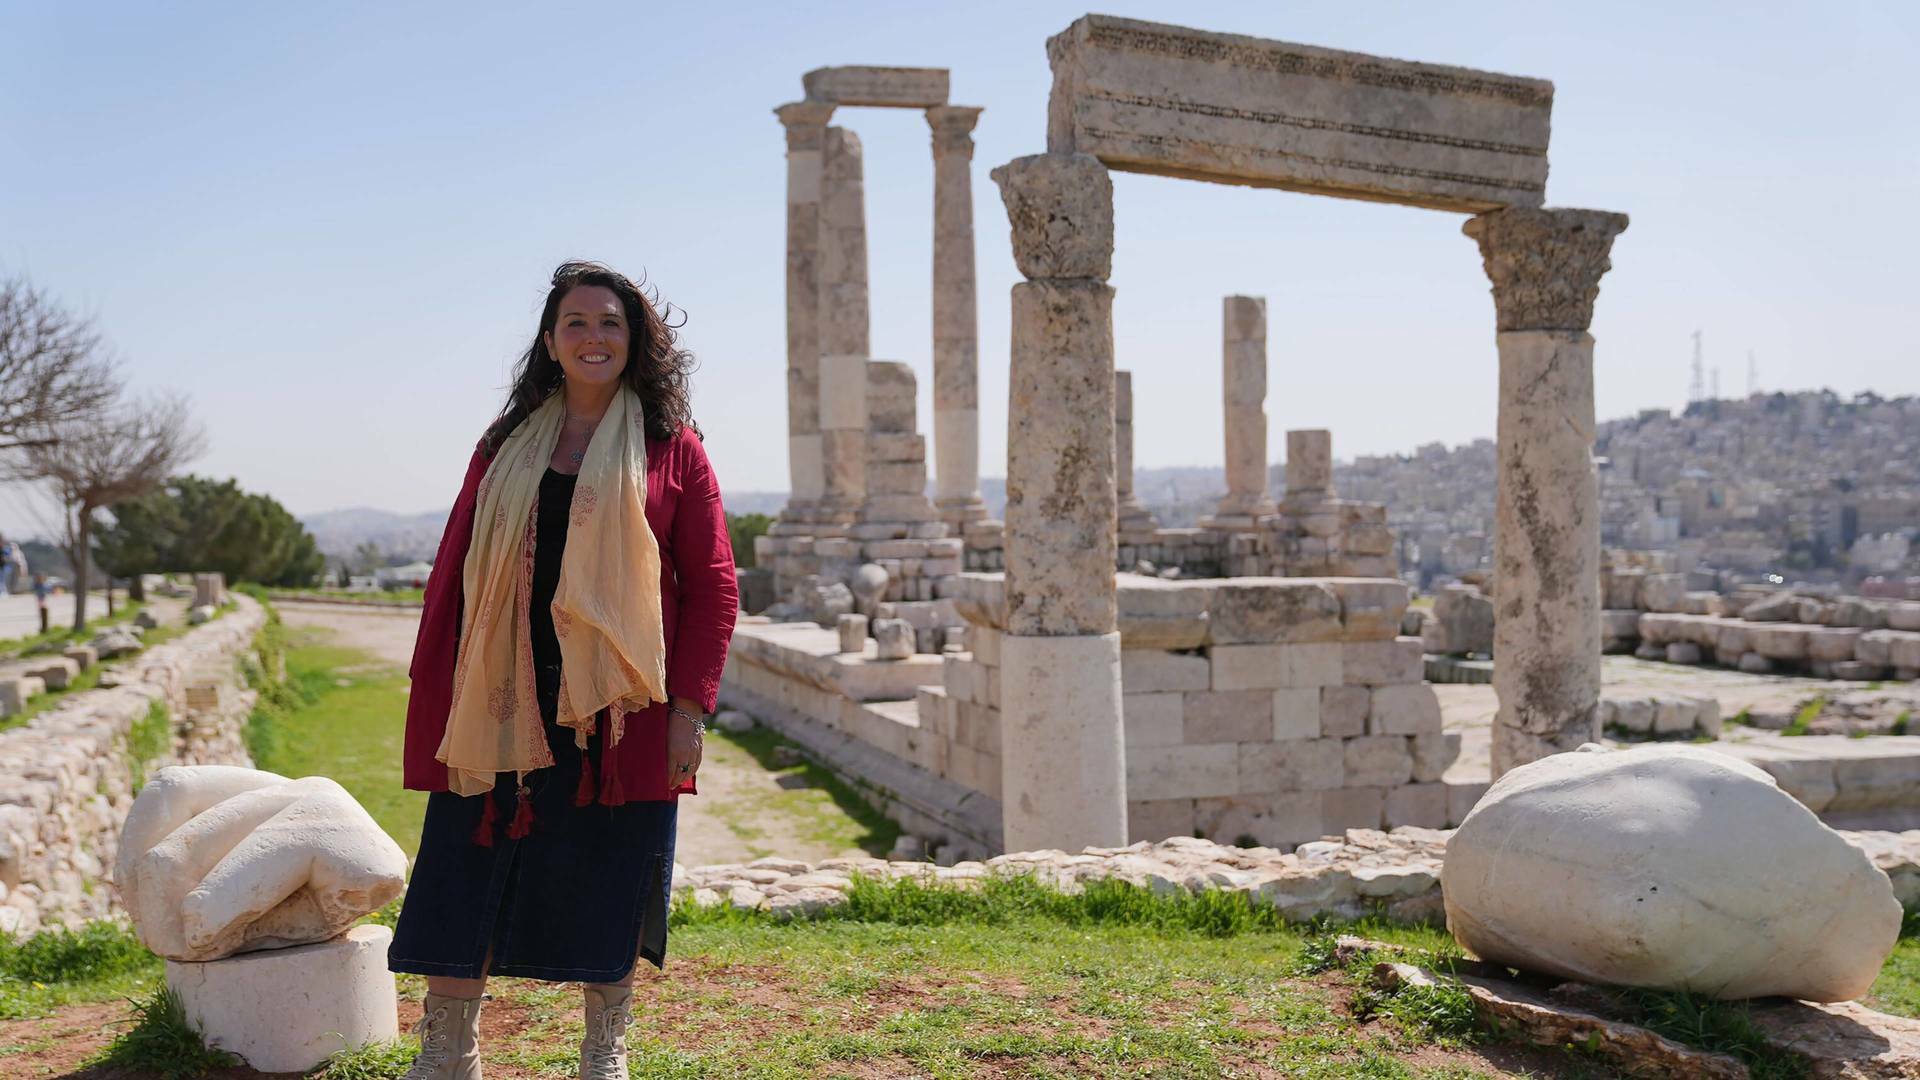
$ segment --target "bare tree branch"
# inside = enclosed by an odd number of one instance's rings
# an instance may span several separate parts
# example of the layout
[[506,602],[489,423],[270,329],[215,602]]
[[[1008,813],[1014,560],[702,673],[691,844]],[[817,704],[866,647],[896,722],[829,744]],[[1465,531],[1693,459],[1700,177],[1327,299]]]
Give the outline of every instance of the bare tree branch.
[[33,442],[53,437],[54,430],[107,407],[119,393],[122,385],[115,364],[91,320],[68,311],[21,277],[0,278],[0,441]]
[[25,449],[13,473],[21,479],[44,481],[62,513],[60,542],[74,565],[75,629],[84,628],[90,541],[95,512],[154,490],[205,450],[204,433],[191,417],[186,399],[176,396],[153,396],[107,411],[86,415],[54,428],[54,444]]

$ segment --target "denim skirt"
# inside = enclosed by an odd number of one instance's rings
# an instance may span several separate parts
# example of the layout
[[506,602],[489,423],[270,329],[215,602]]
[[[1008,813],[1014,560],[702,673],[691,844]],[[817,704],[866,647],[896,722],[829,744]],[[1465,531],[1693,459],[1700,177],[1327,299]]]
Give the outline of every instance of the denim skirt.
[[[488,975],[607,984],[625,979],[638,957],[664,968],[677,810],[674,800],[574,806],[582,754],[573,744],[573,733],[549,723],[546,731],[557,763],[526,775],[535,821],[528,835],[517,840],[506,835],[520,798],[512,774],[504,772],[490,795],[465,797],[442,791],[430,794],[418,852],[389,953],[391,971],[467,979]],[[492,847],[473,842],[488,798],[496,801]],[[598,759],[597,734],[587,759]]]

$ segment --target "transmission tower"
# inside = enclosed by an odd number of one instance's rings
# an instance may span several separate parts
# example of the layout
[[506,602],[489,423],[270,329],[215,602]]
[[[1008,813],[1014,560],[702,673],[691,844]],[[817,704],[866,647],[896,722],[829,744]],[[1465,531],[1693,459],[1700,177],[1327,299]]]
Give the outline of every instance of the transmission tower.
[[1706,393],[1702,345],[1702,332],[1697,330],[1692,333],[1693,343],[1693,354],[1689,396],[1689,402],[1701,401]]
[[1711,390],[1711,398],[1717,401],[1720,399],[1720,368],[1716,365],[1711,370],[1710,384]]

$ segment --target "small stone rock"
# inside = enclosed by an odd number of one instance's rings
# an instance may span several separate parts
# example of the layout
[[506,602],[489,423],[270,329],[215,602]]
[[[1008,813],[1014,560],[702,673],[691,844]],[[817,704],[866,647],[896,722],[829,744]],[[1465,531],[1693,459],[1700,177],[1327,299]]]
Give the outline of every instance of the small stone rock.
[[907,659],[914,654],[915,636],[913,626],[904,619],[875,619],[871,625],[877,649],[877,658],[882,661]]
[[753,730],[756,725],[752,717],[745,713],[735,710],[723,710],[715,716],[714,725],[716,729],[729,734],[744,734]]

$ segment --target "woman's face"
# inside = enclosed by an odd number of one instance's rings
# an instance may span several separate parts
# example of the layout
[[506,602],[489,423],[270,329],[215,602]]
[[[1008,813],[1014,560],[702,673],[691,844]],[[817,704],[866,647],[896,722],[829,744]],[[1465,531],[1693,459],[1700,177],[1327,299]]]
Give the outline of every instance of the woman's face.
[[628,362],[630,331],[620,299],[614,291],[603,286],[581,285],[570,289],[561,300],[554,326],[545,333],[545,342],[550,355],[559,363],[567,380],[581,386],[611,384],[619,379]]

